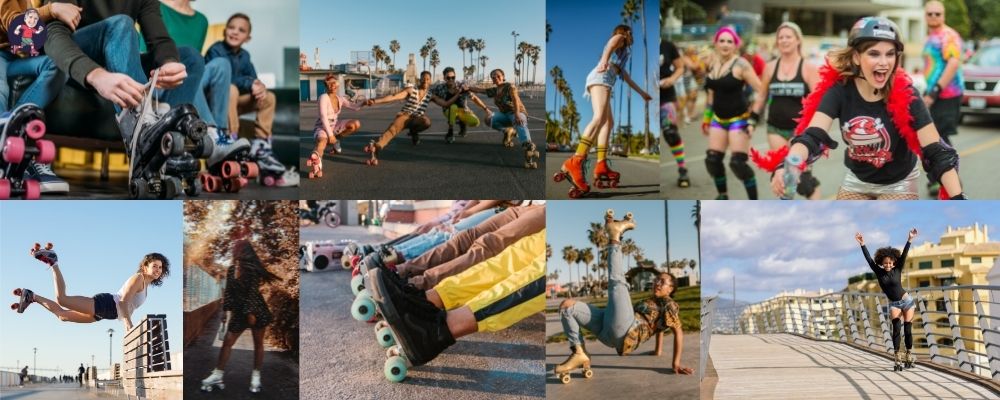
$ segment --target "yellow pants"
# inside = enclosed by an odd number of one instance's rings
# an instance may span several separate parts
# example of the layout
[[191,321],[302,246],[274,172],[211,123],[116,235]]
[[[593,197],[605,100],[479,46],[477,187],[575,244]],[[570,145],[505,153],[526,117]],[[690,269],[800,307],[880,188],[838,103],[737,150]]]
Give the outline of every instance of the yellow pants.
[[463,123],[468,127],[477,127],[480,122],[476,115],[471,110],[461,107],[455,104],[453,104],[447,108],[443,109],[443,113],[448,120],[450,126],[455,124],[457,119]]
[[463,306],[469,306],[476,318],[479,331],[499,331],[529,316],[544,311],[545,264],[545,229],[519,240],[495,256],[476,265],[457,275],[444,279],[434,288],[441,298],[446,310],[450,310]]

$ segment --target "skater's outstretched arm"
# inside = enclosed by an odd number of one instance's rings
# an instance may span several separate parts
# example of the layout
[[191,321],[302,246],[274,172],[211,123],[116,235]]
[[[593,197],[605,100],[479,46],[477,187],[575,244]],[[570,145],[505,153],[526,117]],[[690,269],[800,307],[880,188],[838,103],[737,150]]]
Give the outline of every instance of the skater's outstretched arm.
[[857,241],[861,247],[865,259],[869,265],[872,270],[877,272],[880,268],[878,266],[872,258],[866,246],[865,245],[864,240],[862,234],[858,232],[855,237]]
[[407,97],[411,93],[409,92],[417,89],[411,87],[392,95],[374,99],[370,99],[366,101],[365,105],[369,106],[386,103],[389,103],[401,100]]
[[491,112],[485,103],[477,96],[473,93],[469,93],[470,99],[473,103],[480,107],[484,112],[488,114]]
[[662,78],[659,82],[659,88],[670,88],[680,79],[684,72],[685,64],[682,56],[674,60],[673,64],[674,70],[670,76]]
[[459,93],[446,100],[436,95],[432,95],[431,100],[436,104],[437,104],[443,108],[447,108],[451,106],[462,95]]
[[897,263],[901,267],[905,265],[905,260],[907,256],[910,245],[913,239],[917,236],[917,232],[916,228],[912,228],[909,232],[907,241],[901,254],[900,258]]
[[683,346],[683,331],[680,326],[673,327],[674,339],[674,352],[672,366],[676,374],[689,375],[693,373],[693,369],[688,367],[681,366],[681,358]]
[[653,98],[649,94],[644,91],[639,85],[634,82],[628,72],[624,70],[620,70],[620,74],[623,80],[647,102]]

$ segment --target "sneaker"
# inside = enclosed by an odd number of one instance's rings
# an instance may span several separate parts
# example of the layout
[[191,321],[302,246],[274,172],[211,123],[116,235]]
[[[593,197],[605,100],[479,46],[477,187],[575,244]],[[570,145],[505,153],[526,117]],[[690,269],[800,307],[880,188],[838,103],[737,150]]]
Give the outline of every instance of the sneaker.
[[244,151],[248,151],[250,148],[250,144],[246,139],[242,138],[234,141],[225,131],[220,130],[216,130],[216,139],[214,148],[212,153],[207,160],[207,165],[216,165],[234,153]]
[[69,192],[69,184],[55,174],[49,164],[42,164],[31,161],[23,174],[25,179],[34,179],[38,181],[41,193],[65,193]]
[[331,145],[331,149],[327,152],[334,154],[340,154],[344,151],[342,151],[341,142],[342,141],[338,140]]
[[276,186],[281,187],[298,187],[300,179],[299,174],[295,167],[291,167],[290,169],[285,171],[282,176],[277,182]]

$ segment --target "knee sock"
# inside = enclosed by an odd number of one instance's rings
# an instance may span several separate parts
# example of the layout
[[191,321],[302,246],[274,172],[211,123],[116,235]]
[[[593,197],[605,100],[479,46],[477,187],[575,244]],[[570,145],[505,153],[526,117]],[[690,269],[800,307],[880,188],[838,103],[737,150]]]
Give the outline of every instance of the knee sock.
[[892,321],[892,341],[894,350],[898,351],[900,347],[900,329],[902,324],[900,318],[893,318]]
[[580,156],[586,156],[587,153],[592,144],[592,140],[588,138],[582,138],[580,141],[576,150],[575,155]]
[[670,147],[672,153],[676,161],[679,168],[686,168],[685,159],[685,153],[684,146],[683,142],[679,142],[679,143]]
[[598,145],[598,146],[596,150],[596,157],[597,161],[601,161],[606,159],[607,157],[607,153],[608,147],[606,146]]
[[912,332],[911,328],[912,324],[911,320],[904,323],[904,332],[905,344],[907,351],[912,350]]

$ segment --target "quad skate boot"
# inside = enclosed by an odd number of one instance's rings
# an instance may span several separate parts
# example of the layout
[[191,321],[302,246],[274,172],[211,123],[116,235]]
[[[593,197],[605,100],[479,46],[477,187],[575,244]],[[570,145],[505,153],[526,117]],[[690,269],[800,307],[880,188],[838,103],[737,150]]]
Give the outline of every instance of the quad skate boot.
[[530,142],[527,142],[522,144],[525,154],[525,169],[538,169],[538,159],[540,158],[540,154],[537,149],[534,143]]
[[55,266],[58,262],[58,258],[56,253],[52,250],[54,246],[52,243],[47,243],[43,249],[40,243],[35,243],[33,247],[30,251],[30,253],[33,257],[46,264],[50,266]]
[[905,351],[904,366],[907,369],[913,368],[916,361],[916,358],[909,349]]
[[503,129],[503,143],[504,147],[510,148],[514,147],[514,138],[516,134],[516,129],[512,127],[508,127]]
[[458,122],[459,128],[458,136],[461,137],[465,137],[467,133],[467,125],[463,122]]
[[[377,155],[382,149],[374,140],[370,140],[369,144],[364,147],[363,151],[370,154],[370,157],[365,163],[370,166],[378,166],[378,160]],[[414,144],[418,143],[420,139],[414,139]]]
[[606,158],[605,160],[600,160],[596,163],[593,174],[594,184],[599,188],[618,188],[620,177],[620,172],[612,171]]
[[318,178],[322,177],[322,159],[317,153],[313,152],[307,160],[306,163],[307,166],[312,167],[311,171],[308,174],[308,178],[311,179]]
[[225,386],[223,380],[224,370],[214,369],[208,377],[201,381],[201,390],[205,392],[210,392],[214,389],[217,388],[224,391]]
[[188,196],[193,197],[199,196],[201,191],[201,182],[198,176],[201,170],[201,165],[199,160],[190,153],[186,152],[180,156],[168,159],[165,165],[164,174],[177,177],[182,181],[184,193]]
[[446,134],[445,138],[445,142],[451,144],[449,143],[454,143],[455,139],[454,129],[453,126],[449,126],[449,128]]
[[715,200],[729,200],[728,194],[718,194]]
[[412,129],[408,129],[408,136],[410,136],[413,145],[419,145],[421,142],[420,137],[418,132]]
[[554,182],[560,182],[564,180],[568,180],[572,187],[568,193],[569,197],[574,199],[582,197],[590,192],[590,187],[586,182],[584,176],[585,165],[586,157],[581,155],[574,155],[568,159],[562,164],[560,172],[557,172],[553,177]]
[[608,232],[611,243],[619,243],[624,232],[635,228],[635,222],[633,218],[633,214],[631,212],[627,212],[623,220],[614,220],[614,211],[611,209],[607,209],[605,216],[605,228]]
[[214,150],[206,162],[206,171],[200,174],[203,189],[207,192],[212,193],[224,191],[232,193],[237,192],[247,185],[250,179],[256,178],[259,173],[258,165],[250,160],[250,144],[246,139],[240,138],[236,140],[224,132],[220,131],[216,135]]
[[903,366],[906,355],[904,350],[897,350],[894,355],[894,371],[903,371],[904,367]]
[[41,139],[46,132],[43,110],[33,104],[25,104],[8,113],[0,114],[0,124],[3,128],[0,132],[0,151],[3,155],[0,159],[0,200],[9,199],[15,197],[22,197],[26,199],[39,199],[41,194],[41,182],[33,177],[25,177],[29,167],[33,162],[40,165],[52,163],[56,155],[56,149],[53,142]]
[[260,375],[261,375],[259,370],[252,370],[251,381],[249,391],[252,393],[259,393],[261,390],[261,380]]
[[690,187],[690,181],[687,168],[681,167],[679,170],[679,175],[677,183],[678,187],[685,188]]
[[33,293],[30,289],[18,288],[13,291],[14,295],[19,297],[19,302],[11,304],[11,309],[19,313],[23,313],[26,308],[34,301]]
[[284,183],[283,178],[286,168],[273,155],[273,151],[268,139],[262,139],[258,138],[253,140],[250,151],[251,157],[257,164],[259,168],[259,177],[264,186],[269,187],[277,185],[281,187]]
[[555,367],[554,371],[555,373],[563,384],[568,384],[571,380],[570,373],[575,370],[581,368],[583,369],[583,376],[588,379],[593,377],[593,372],[590,367],[590,359],[585,350],[583,345],[571,347],[572,353],[567,360]]

